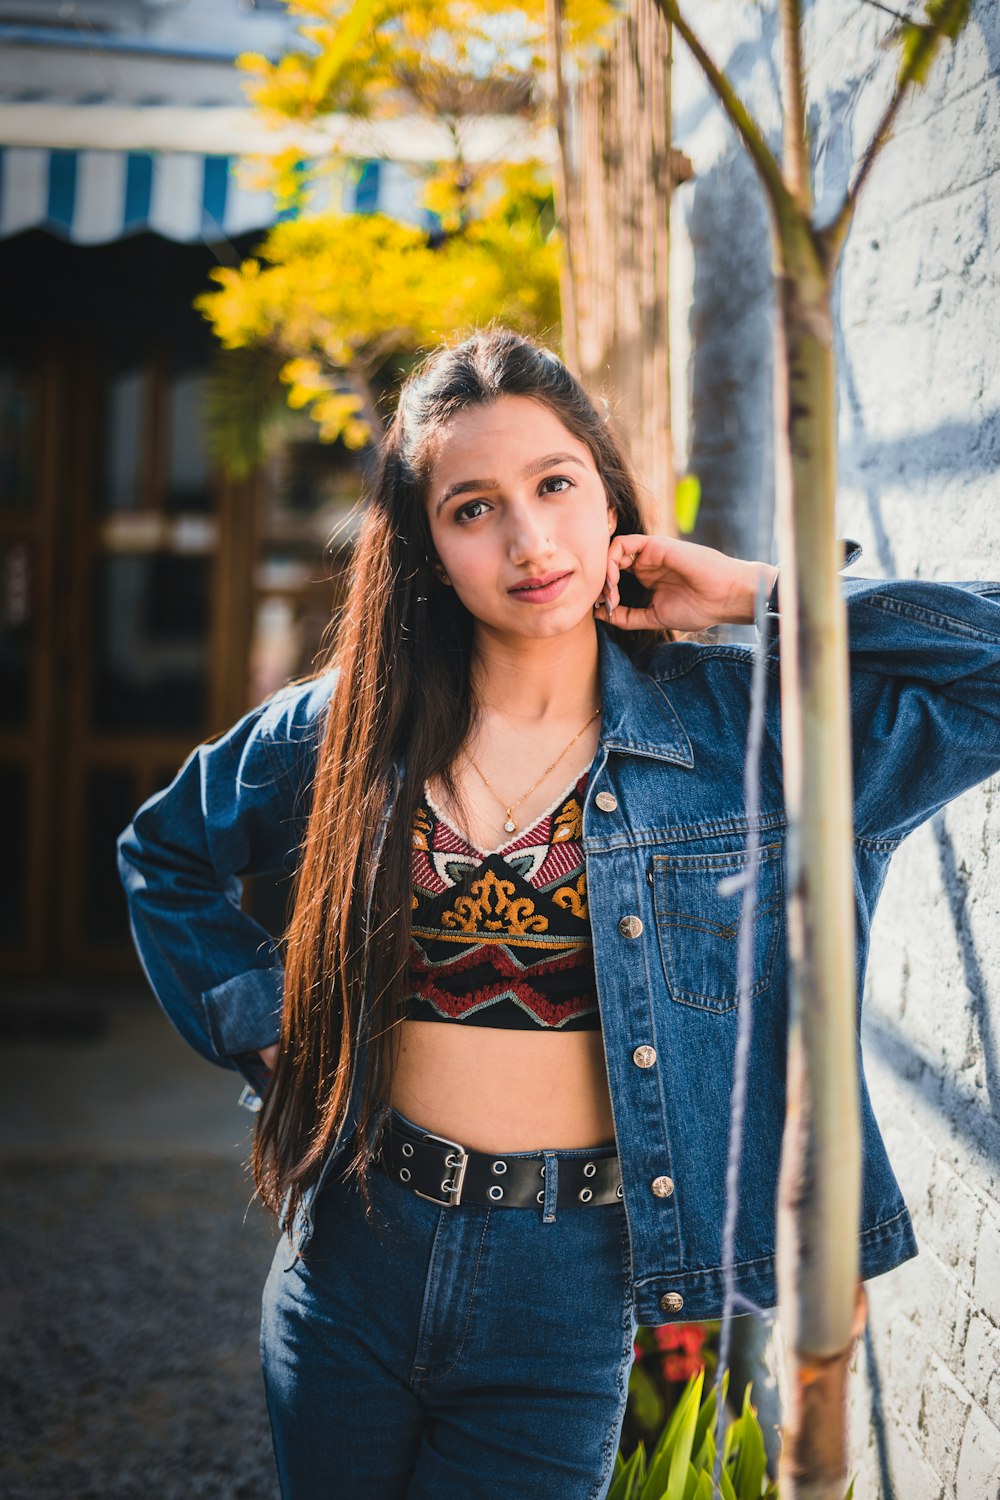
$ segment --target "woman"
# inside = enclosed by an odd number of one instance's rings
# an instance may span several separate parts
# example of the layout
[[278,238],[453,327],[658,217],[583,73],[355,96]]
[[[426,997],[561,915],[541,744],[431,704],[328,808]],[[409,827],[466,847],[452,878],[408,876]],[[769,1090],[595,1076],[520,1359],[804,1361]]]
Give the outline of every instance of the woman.
[[[241,1070],[263,1096],[252,1159],[258,1189],[285,1226],[265,1288],[260,1345],[281,1490],[296,1500],[324,1497],[602,1497],[610,1484],[637,1325],[719,1316],[725,1152],[736,1014],[735,933],[739,900],[719,882],[747,868],[743,774],[752,656],[749,647],[672,639],[724,621],[751,622],[759,588],[774,589],[774,567],[643,532],[633,477],[612,434],[566,367],[532,342],[498,328],[436,352],[406,383],[379,455],[330,667],[282,691],[191,756],[168,789],[146,802],[118,843],[137,946],[155,992],[178,1029],[208,1059]],[[1000,587],[854,579],[845,582],[850,624],[860,996],[871,916],[893,847],[935,808],[1000,767]],[[754,1018],[735,1273],[738,1292],[762,1307],[774,1306],[774,1203],[784,1111],[785,977],[782,790],[775,634],[762,759],[752,986]],[[861,1275],[870,1278],[917,1252],[911,1225],[862,1086],[864,1150]],[[238,907],[241,874],[297,869],[296,898],[283,950]]]

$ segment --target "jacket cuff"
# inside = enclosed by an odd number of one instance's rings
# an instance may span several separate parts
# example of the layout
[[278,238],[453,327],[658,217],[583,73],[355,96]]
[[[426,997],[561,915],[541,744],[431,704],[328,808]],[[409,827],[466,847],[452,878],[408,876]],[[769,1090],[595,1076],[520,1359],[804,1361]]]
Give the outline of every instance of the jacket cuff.
[[[840,565],[841,570],[853,564],[862,554],[863,550],[860,543],[852,539],[844,538],[840,543],[843,549],[843,559]],[[775,619],[780,618],[780,611],[778,605],[778,594],[780,571],[780,566],[776,573],[765,611],[765,615]]]
[[253,1053],[278,1041],[280,1036],[284,969],[254,969],[234,977],[201,994],[201,1002],[205,1016],[206,1028],[214,1050],[221,1059],[233,1059],[242,1054]]

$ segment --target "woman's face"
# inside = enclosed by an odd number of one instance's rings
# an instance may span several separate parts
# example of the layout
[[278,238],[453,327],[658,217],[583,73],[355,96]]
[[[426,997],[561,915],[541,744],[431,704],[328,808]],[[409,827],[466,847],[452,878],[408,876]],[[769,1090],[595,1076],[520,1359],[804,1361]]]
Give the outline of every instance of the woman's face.
[[436,441],[427,498],[432,541],[446,578],[478,623],[506,635],[540,638],[562,635],[590,615],[605,586],[608,547],[616,519],[590,451],[546,406],[527,397],[507,396],[488,406],[471,407],[448,421]]

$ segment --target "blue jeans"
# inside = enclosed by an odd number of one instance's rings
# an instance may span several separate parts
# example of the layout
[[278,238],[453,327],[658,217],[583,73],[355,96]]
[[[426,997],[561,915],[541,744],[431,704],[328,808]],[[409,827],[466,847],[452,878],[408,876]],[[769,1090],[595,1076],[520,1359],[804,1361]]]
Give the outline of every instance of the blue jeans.
[[[636,1327],[624,1204],[573,1206],[543,1220],[544,1208],[495,1207],[470,1203],[439,1207],[376,1169],[369,1175],[376,1222],[367,1221],[356,1183],[332,1173],[314,1206],[315,1231],[301,1258],[281,1234],[262,1296],[261,1359],[279,1479],[286,1500],[600,1500],[608,1492],[623,1421]],[[614,1146],[564,1153],[591,1157],[612,1151]]]

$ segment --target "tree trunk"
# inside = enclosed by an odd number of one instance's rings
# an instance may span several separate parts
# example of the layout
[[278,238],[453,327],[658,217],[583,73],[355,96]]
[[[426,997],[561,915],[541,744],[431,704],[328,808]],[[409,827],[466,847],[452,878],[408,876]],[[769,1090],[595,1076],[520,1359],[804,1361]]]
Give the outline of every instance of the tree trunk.
[[788,842],[787,922],[790,966],[787,1105],[778,1204],[778,1289],[789,1388],[780,1479],[783,1500],[843,1500],[847,1470],[846,1381],[857,1307],[861,1170],[856,1018],[852,800],[846,612],[839,588],[835,516],[836,478],[835,372],[830,280],[821,249],[807,220],[790,212],[775,230],[778,278],[777,419],[777,512],[780,564],[782,739]]
[[564,245],[560,274],[560,289],[564,362],[573,373],[579,375],[579,332],[576,295],[575,252],[571,196],[573,187],[570,178],[566,130],[566,95],[562,58],[562,0],[545,0],[545,18],[550,80],[551,104],[557,140],[557,148],[553,169],[553,180],[556,215],[562,229]]

